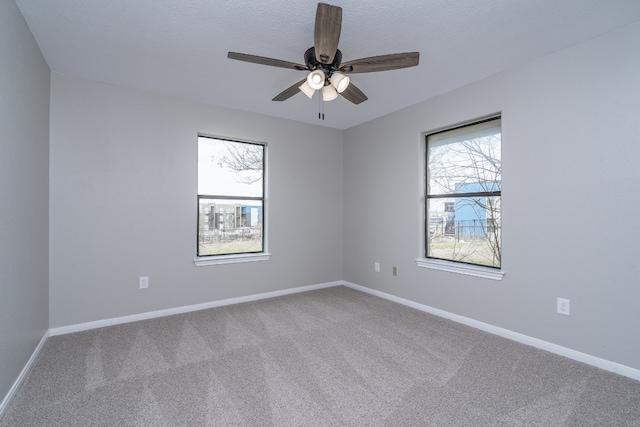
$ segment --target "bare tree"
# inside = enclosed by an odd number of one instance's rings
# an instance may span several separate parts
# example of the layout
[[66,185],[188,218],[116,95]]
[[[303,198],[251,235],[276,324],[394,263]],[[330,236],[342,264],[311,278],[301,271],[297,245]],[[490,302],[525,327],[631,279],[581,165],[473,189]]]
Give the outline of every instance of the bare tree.
[[456,185],[465,184],[477,184],[482,186],[482,191],[495,191],[495,183],[501,182],[501,171],[500,138],[496,136],[481,138],[475,138],[452,144],[438,146],[430,149],[429,156],[429,162],[430,180],[442,189],[442,192],[452,194],[456,193]]
[[231,170],[236,181],[241,183],[250,184],[261,180],[263,176],[263,166],[264,149],[262,145],[245,143],[240,144],[236,143],[226,143],[227,153],[218,160],[218,165],[227,167]]
[[[489,251],[481,247],[467,244],[460,244],[459,239],[464,226],[458,225],[456,229],[459,238],[453,241],[452,255],[454,260],[467,261],[473,258],[487,258],[489,265],[500,265],[501,259],[501,207],[500,198],[490,194],[500,191],[501,174],[500,134],[479,137],[447,144],[435,145],[429,149],[429,192],[449,195],[453,198],[462,193],[486,193],[481,196],[469,196],[459,199],[458,206],[468,206],[475,212],[482,227],[483,238]],[[430,240],[443,236],[431,236]]]

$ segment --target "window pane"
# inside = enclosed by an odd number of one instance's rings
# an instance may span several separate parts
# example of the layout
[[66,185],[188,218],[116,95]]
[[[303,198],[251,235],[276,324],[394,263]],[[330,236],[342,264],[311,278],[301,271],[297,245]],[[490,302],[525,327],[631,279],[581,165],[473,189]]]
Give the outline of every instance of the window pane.
[[428,194],[433,195],[478,192],[500,191],[501,173],[501,129],[500,118],[443,132],[428,136]]
[[259,252],[263,252],[263,206],[260,200],[225,199],[205,198],[200,197],[199,202],[198,229],[198,256]]
[[198,233],[197,256],[208,256],[264,252],[264,162],[265,146],[261,144],[241,142],[201,136],[198,140]]
[[500,267],[501,255],[501,196],[483,197],[445,198],[429,199],[427,203],[427,257],[449,260],[495,267]]
[[264,146],[259,144],[244,143],[207,137],[198,137],[198,195],[208,195],[242,197],[263,197],[263,170]]

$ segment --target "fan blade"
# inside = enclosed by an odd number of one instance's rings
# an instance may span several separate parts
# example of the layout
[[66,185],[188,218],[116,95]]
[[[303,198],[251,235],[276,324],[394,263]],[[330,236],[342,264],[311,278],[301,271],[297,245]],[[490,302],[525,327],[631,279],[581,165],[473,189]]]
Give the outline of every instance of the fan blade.
[[270,66],[284,68],[300,70],[308,70],[307,66],[286,61],[253,55],[234,52],[228,52],[228,58],[236,60]]
[[289,87],[272,99],[272,101],[283,101],[288,99],[294,95],[300,92],[301,92],[299,88],[306,80],[306,78],[299,82]]
[[319,3],[317,9],[314,33],[314,44],[317,62],[331,64],[334,59],[338,45],[341,30],[342,14],[342,8],[323,3]]
[[340,65],[340,71],[347,73],[362,73],[384,71],[392,70],[410,67],[417,66],[419,62],[419,52],[407,52],[369,57],[347,62]]
[[350,83],[349,85],[341,94],[344,98],[353,103],[357,105],[367,100],[367,96],[358,88],[354,84]]

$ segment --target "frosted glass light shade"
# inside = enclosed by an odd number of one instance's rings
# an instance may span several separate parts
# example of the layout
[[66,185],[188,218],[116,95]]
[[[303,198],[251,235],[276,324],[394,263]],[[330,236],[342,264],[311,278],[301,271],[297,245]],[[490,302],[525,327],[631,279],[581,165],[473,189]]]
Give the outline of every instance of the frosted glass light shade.
[[330,81],[333,86],[337,91],[338,93],[342,93],[348,86],[350,82],[350,78],[340,73],[337,72],[332,74]]
[[305,95],[311,99],[314,93],[315,93],[315,89],[314,89],[309,85],[307,81],[305,81],[299,88]]
[[335,99],[338,97],[338,93],[335,88],[331,85],[327,85],[322,88],[322,97],[323,101],[330,101]]
[[311,72],[310,72],[307,77],[307,82],[312,89],[316,90],[320,89],[324,86],[325,80],[325,75],[323,71],[319,70],[315,70]]

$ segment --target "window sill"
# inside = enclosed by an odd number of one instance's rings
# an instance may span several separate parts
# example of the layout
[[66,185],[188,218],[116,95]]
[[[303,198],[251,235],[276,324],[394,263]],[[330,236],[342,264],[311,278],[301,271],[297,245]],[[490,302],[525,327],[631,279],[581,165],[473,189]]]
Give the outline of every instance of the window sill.
[[495,280],[502,280],[504,275],[504,271],[492,268],[465,264],[433,259],[420,258],[415,260],[419,267],[432,269],[477,277]]
[[271,254],[264,252],[259,253],[235,254],[205,257],[195,257],[194,262],[197,267],[204,266],[227,264],[251,262],[266,261],[270,259]]

